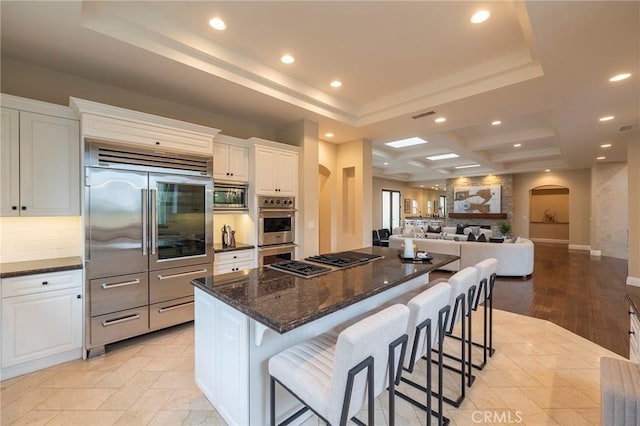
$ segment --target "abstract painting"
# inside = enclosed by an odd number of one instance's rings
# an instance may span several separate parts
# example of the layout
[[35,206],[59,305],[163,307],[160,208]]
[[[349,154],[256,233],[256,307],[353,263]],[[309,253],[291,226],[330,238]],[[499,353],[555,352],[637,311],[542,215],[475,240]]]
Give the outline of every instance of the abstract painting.
[[454,187],[454,213],[501,213],[501,185],[486,185],[484,186]]

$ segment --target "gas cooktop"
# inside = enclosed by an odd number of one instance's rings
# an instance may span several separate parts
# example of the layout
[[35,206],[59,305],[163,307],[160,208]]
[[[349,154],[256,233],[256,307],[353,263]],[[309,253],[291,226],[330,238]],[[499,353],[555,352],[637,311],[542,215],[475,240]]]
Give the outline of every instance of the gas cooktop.
[[329,265],[337,267],[347,267],[365,263],[383,257],[379,255],[363,253],[351,251],[346,251],[344,252],[318,255],[318,256],[307,257],[305,260]]
[[268,267],[303,277],[307,278],[316,276],[331,271],[332,269],[327,267],[316,265],[310,263],[299,261],[284,261],[273,263],[268,265]]

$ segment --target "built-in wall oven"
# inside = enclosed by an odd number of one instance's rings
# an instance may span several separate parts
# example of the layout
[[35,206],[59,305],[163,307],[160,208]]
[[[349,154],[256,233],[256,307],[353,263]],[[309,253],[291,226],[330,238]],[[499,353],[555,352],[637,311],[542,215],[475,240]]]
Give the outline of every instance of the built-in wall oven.
[[291,260],[295,258],[295,197],[257,196],[257,203],[259,212],[258,219],[258,227],[259,265],[262,266],[284,260]]
[[212,274],[213,257],[213,231],[211,158],[152,152],[123,146],[95,142],[87,144],[85,152],[85,253],[87,306],[85,348],[90,356],[101,353],[105,344],[193,319],[193,287],[190,283],[192,279]]

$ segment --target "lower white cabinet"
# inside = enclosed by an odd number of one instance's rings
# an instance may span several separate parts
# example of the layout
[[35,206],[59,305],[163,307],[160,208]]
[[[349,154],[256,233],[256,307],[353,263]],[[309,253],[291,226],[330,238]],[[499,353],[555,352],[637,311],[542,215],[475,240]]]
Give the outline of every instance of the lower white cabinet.
[[255,262],[254,249],[247,249],[245,250],[237,250],[229,252],[216,253],[214,260],[214,275],[216,275],[233,272],[256,267]]
[[82,353],[82,272],[77,270],[8,278],[2,279],[2,324],[1,379],[5,379],[81,357]]
[[638,312],[631,306],[629,310],[630,322],[629,334],[630,338],[630,352],[629,357],[630,361],[636,363],[640,363],[640,321],[638,317]]

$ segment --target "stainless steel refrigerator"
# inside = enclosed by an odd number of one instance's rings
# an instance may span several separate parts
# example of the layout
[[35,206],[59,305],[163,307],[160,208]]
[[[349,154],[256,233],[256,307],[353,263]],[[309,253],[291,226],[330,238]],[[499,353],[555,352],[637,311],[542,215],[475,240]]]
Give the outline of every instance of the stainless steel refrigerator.
[[213,261],[212,196],[211,157],[197,157],[153,152],[90,142],[85,150],[85,238],[86,298],[85,347],[90,357],[102,353],[106,344],[187,321],[193,320],[193,286],[189,283],[192,279],[211,274]]

